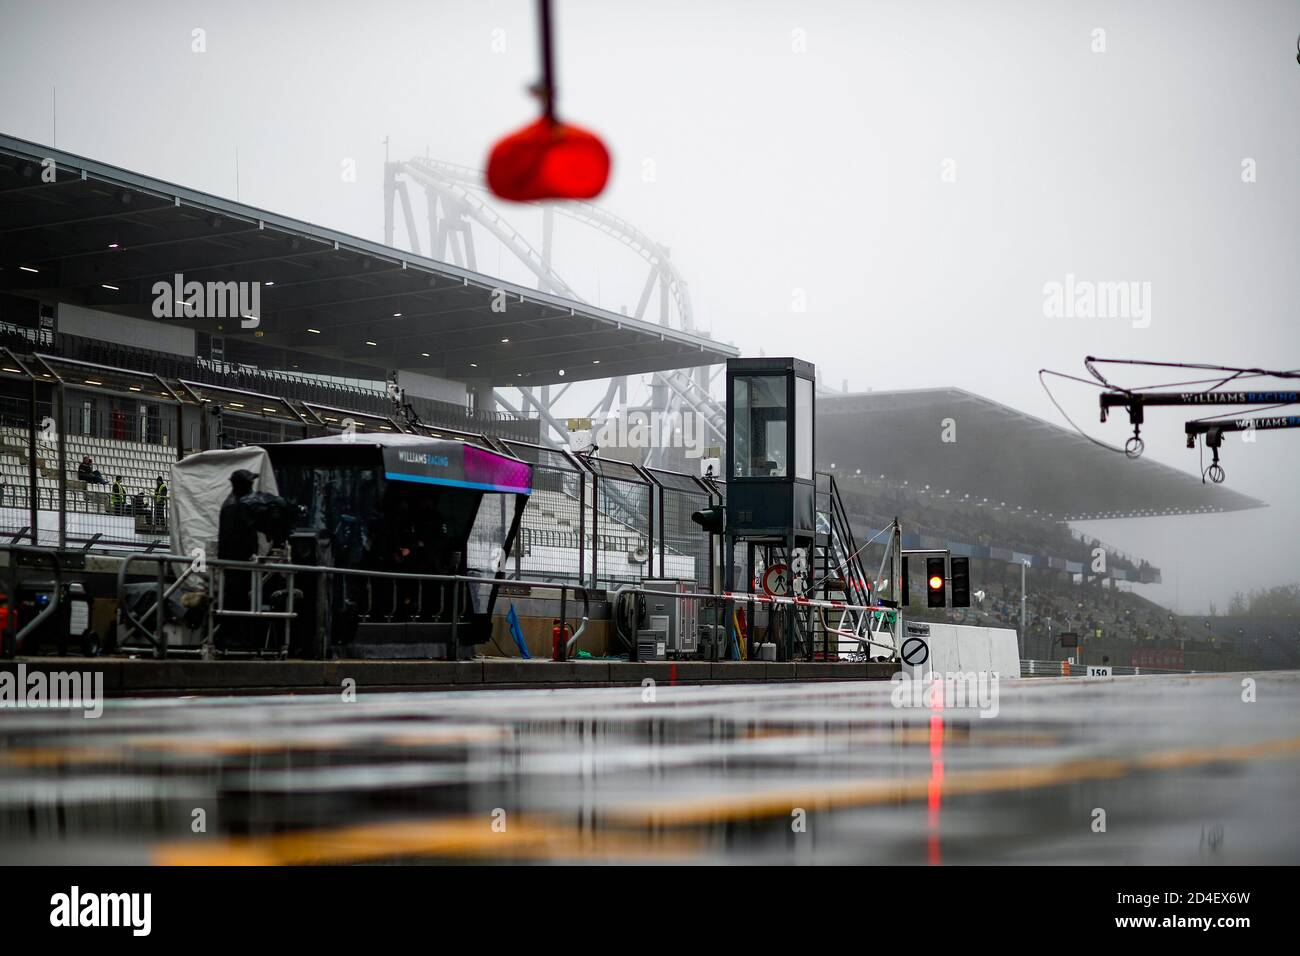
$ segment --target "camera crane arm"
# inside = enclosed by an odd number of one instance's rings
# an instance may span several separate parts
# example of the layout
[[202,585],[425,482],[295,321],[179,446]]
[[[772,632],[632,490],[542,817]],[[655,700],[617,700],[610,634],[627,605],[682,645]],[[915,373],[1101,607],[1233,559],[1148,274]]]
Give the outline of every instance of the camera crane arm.
[[1185,422],[1187,448],[1194,448],[1197,436],[1204,436],[1206,446],[1212,450],[1212,461],[1205,473],[1214,483],[1222,483],[1227,475],[1219,460],[1219,450],[1222,446],[1225,433],[1300,428],[1300,416],[1291,415],[1287,416],[1261,416],[1222,420],[1198,420]]

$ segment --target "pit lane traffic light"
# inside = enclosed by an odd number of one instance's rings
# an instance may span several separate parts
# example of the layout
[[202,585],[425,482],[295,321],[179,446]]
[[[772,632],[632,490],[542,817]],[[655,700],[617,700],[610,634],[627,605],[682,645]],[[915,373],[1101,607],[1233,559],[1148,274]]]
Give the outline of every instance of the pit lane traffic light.
[[953,556],[950,560],[950,574],[952,597],[952,608],[960,607],[964,608],[970,606],[970,585],[969,558],[962,556]]
[[926,558],[926,574],[927,606],[931,608],[942,608],[946,606],[945,559],[941,556]]

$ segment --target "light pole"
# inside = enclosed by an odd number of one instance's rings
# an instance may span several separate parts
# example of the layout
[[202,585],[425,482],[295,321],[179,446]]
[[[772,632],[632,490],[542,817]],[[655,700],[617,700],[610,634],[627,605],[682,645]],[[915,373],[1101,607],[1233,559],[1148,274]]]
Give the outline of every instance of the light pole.
[[1020,621],[1021,649],[1022,657],[1027,646],[1026,613],[1026,570],[1029,562],[1025,561],[1022,564],[1022,577],[1021,598]]

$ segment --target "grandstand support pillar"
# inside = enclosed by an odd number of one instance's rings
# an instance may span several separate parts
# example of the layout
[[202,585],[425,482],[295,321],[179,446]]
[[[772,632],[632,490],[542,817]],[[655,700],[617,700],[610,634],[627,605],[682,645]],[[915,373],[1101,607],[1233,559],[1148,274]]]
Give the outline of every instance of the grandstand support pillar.
[[1023,659],[1025,653],[1027,642],[1026,619],[1026,588],[1028,561],[1021,562],[1021,579],[1020,635],[1019,633],[1020,654]]
[[55,388],[55,410],[58,480],[58,546],[61,550],[67,546],[67,482],[66,437],[67,418],[66,411],[66,388],[61,380]]
[[[174,438],[175,457],[177,461],[181,460],[184,456],[184,407],[180,402],[176,402],[176,416],[175,420],[176,432]],[[170,474],[168,478],[170,483]]]
[[479,414],[487,415],[495,413],[498,409],[495,390],[490,382],[472,384],[470,392],[473,404],[474,411]]

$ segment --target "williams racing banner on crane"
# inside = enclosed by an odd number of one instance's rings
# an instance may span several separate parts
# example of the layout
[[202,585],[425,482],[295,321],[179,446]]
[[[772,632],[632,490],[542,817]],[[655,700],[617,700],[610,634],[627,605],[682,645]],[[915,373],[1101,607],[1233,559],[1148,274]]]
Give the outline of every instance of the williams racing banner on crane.
[[419,443],[383,445],[382,450],[385,479],[396,481],[404,481],[493,492],[526,495],[531,493],[532,469],[527,463],[457,441],[424,441]]

